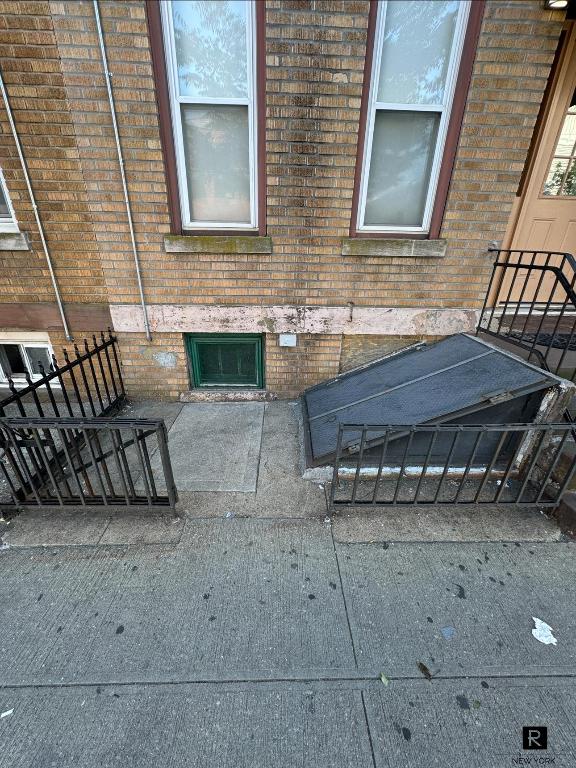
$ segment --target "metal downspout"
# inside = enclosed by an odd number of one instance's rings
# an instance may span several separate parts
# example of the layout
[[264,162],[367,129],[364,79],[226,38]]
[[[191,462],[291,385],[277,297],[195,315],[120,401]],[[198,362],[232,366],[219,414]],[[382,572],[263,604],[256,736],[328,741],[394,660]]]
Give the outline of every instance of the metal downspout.
[[102,62],[104,70],[113,127],[122,182],[125,204],[129,226],[133,255],[142,309],[145,332],[148,342],[152,339],[145,300],[138,252],[135,237],[131,207],[129,198],[122,151],[116,115],[116,111],[111,83],[112,74],[109,70],[99,10],[98,0],[93,0],[94,12],[101,53]]
[[35,196],[31,184],[27,164],[22,149],[14,121],[7,93],[1,72],[0,73],[0,88],[11,130],[15,143],[20,161],[36,221],[53,287],[66,339],[71,342],[73,339],[68,326],[60,294],[60,292],[49,251],[46,241],[43,226],[41,222]]

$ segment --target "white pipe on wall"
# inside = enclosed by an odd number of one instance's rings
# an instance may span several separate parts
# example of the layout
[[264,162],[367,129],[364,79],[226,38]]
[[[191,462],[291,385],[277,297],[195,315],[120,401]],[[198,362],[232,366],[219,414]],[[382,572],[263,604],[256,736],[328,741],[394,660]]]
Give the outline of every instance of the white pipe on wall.
[[73,339],[68,326],[61,298],[59,287],[53,267],[43,228],[31,183],[27,165],[16,128],[8,96],[1,72],[0,73],[0,88],[12,134],[14,139],[23,172],[42,244],[55,295],[64,330],[65,336],[68,341],[72,341]]
[[93,0],[94,11],[103,67],[104,69],[111,115],[122,182],[125,204],[129,227],[137,280],[140,296],[145,331],[148,341],[152,339],[147,309],[145,301],[140,265],[134,230],[133,220],[126,178],[122,151],[118,127],[114,100],[111,82],[112,75],[109,70],[100,16],[98,0]]

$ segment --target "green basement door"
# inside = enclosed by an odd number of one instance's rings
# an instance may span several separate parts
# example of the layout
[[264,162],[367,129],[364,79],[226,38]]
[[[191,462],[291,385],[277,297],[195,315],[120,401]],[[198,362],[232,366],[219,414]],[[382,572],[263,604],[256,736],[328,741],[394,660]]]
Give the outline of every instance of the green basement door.
[[262,335],[210,334],[187,334],[186,345],[190,366],[192,385],[198,387],[244,387],[263,388],[263,368]]

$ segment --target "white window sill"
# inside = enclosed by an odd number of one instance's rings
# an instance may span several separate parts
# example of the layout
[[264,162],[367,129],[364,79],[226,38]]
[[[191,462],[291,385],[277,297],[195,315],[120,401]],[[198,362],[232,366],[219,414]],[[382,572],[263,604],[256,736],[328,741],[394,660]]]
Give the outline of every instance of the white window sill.
[[14,231],[8,231],[0,229],[0,251],[30,251],[30,246],[28,238],[26,234],[16,230]]

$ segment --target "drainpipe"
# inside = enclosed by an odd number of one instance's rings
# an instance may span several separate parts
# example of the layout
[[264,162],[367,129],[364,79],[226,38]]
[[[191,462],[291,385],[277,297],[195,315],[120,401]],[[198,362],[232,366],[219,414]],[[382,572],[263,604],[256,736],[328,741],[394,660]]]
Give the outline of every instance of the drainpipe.
[[26,161],[22,149],[14,121],[7,93],[1,72],[0,73],[0,88],[11,130],[14,139],[24,176],[41,240],[56,299],[63,326],[65,336],[68,341],[72,341],[73,339],[68,326],[62,302],[59,288],[48,247],[31,183]]
[[134,230],[133,220],[125,172],[124,163],[117,122],[115,105],[111,83],[112,73],[109,71],[104,39],[101,23],[98,0],[93,0],[94,11],[103,67],[104,69],[111,115],[122,182],[125,204],[129,227],[137,280],[140,296],[145,331],[148,342],[152,339],[144,293],[139,259]]

